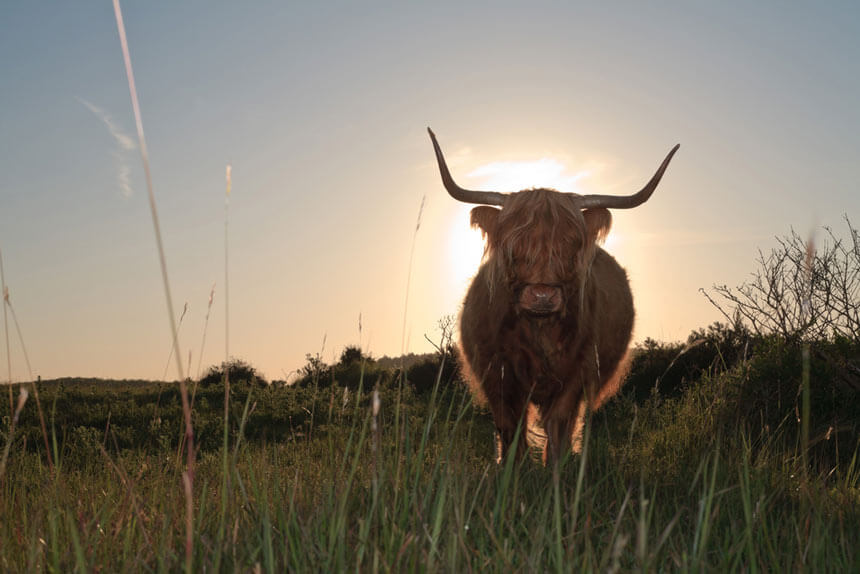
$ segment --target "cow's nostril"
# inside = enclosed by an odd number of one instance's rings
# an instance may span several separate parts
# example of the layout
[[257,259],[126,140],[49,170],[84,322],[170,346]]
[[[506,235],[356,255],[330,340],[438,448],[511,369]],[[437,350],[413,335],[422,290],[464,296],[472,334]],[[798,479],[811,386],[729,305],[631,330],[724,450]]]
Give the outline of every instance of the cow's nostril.
[[527,311],[540,314],[549,314],[557,312],[563,307],[563,296],[560,288],[554,285],[540,284],[532,284],[526,286],[523,290],[520,297],[520,305]]

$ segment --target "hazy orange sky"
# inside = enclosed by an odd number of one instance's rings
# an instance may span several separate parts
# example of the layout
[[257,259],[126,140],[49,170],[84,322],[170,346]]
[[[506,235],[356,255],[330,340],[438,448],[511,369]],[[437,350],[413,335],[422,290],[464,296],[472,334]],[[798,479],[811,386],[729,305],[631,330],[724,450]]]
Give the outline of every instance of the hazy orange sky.
[[[426,127],[433,126],[460,185],[506,191],[541,185],[585,193],[630,193],[642,187],[675,142],[682,146],[650,202],[634,210],[618,213],[606,248],[629,270],[637,307],[636,339],[676,340],[720,317],[697,289],[747,279],[758,253],[793,228],[803,234],[822,224],[841,230],[843,213],[858,223],[860,164],[860,9],[856,2],[803,3],[750,2],[440,2],[428,3],[266,2],[126,3],[123,8],[159,208],[176,315],[189,305],[179,331],[183,357],[196,375],[210,287],[217,285],[201,364],[214,365],[225,356],[224,245],[225,165],[233,165],[229,215],[230,354],[253,363],[269,379],[283,379],[317,351],[329,363],[350,343],[376,356],[429,351],[439,317],[455,314],[481,254],[480,236],[468,230],[468,207],[452,200],[441,185]],[[159,379],[164,375],[171,339],[135,127],[113,9],[105,3],[18,3],[4,7],[0,27],[0,240],[6,280],[35,374],[45,377],[76,376]],[[29,377],[10,316],[12,380]],[[408,307],[404,305],[413,236],[415,243]],[[0,345],[0,381],[7,379],[5,345]],[[414,232],[423,197],[421,227]]]

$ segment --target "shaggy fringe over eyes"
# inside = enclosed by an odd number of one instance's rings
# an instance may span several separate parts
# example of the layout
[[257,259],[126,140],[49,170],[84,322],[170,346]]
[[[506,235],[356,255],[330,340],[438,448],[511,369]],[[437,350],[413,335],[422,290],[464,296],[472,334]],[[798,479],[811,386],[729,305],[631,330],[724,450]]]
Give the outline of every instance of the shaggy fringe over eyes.
[[576,271],[580,269],[581,281],[585,279],[598,242],[602,242],[611,228],[611,213],[605,209],[580,210],[573,197],[551,190],[543,189],[525,190],[513,196],[499,214],[493,233],[489,233],[486,256],[491,260],[489,279],[491,289],[499,284],[498,279],[504,278],[522,280],[534,274],[560,281],[571,279]]

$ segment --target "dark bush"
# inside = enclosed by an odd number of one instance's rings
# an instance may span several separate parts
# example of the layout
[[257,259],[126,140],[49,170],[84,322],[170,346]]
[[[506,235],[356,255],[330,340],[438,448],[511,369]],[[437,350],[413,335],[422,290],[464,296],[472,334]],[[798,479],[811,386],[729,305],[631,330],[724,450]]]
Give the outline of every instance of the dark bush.
[[633,394],[635,401],[640,404],[656,392],[665,397],[675,397],[680,395],[689,383],[698,379],[705,373],[714,373],[733,367],[749,353],[753,338],[747,329],[741,325],[729,326],[722,323],[714,323],[706,329],[699,329],[690,334],[686,343],[663,343],[649,338],[634,348],[630,372],[626,381],[625,391]]
[[408,381],[418,395],[430,392],[436,384],[438,377],[440,387],[447,386],[459,376],[455,357],[449,356],[445,357],[444,365],[442,365],[442,358],[439,354],[428,358],[410,367],[406,372]]
[[233,358],[228,362],[221,363],[221,365],[210,367],[204,377],[200,379],[199,385],[204,388],[213,386],[224,381],[225,371],[229,373],[230,384],[242,384],[265,387],[269,384],[264,378],[259,375],[254,367],[242,360]]

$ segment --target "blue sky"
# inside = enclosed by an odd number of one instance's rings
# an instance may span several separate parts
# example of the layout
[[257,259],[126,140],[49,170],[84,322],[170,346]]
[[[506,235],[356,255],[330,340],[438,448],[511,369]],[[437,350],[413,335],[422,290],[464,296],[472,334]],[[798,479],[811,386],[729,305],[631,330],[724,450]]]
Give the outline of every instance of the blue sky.
[[[123,6],[177,313],[188,303],[179,338],[196,371],[209,290],[217,284],[202,365],[214,364],[224,357],[224,174],[227,163],[234,167],[230,212],[230,352],[258,366],[269,378],[283,378],[313,352],[330,361],[347,344],[360,344],[375,356],[428,350],[438,317],[456,313],[481,249],[467,225],[467,207],[456,204],[441,187],[425,126],[434,127],[457,180],[465,186],[554,186],[587,193],[628,193],[642,186],[674,143],[682,145],[653,199],[638,209],[617,214],[607,247],[629,271],[637,304],[637,338],[676,340],[720,317],[697,288],[742,282],[752,270],[758,249],[769,250],[775,236],[827,224],[841,230],[843,213],[857,223],[860,138],[860,11],[855,3],[532,2],[338,3],[127,2]],[[130,99],[111,2],[27,2],[5,7],[0,24],[0,243],[8,285],[36,375],[160,378],[169,352],[170,336]],[[407,341],[401,337],[410,251],[419,207],[425,196],[406,315]],[[13,380],[26,378],[22,355],[13,339]]]

